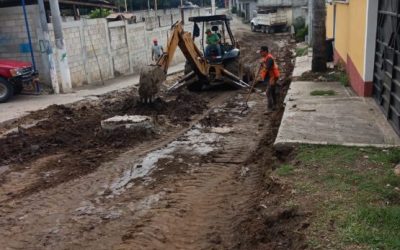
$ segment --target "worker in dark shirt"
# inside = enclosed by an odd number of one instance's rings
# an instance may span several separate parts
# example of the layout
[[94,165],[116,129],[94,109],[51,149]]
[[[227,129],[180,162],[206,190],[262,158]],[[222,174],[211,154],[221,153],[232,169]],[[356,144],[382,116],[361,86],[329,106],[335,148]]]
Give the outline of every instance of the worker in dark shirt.
[[280,73],[278,68],[273,57],[269,52],[268,46],[262,46],[259,52],[262,57],[260,61],[260,74],[259,76],[261,80],[267,87],[266,93],[268,100],[268,111],[272,111],[276,109],[277,102],[276,85],[279,78]]

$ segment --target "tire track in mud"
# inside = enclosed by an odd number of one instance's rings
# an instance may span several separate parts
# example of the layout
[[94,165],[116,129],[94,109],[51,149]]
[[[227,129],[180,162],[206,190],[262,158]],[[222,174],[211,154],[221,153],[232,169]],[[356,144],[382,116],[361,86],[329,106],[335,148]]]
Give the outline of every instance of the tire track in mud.
[[[246,164],[247,160],[257,148],[260,136],[270,124],[263,114],[265,105],[261,97],[257,97],[258,101],[251,110],[251,112],[235,123],[233,130],[222,139],[222,143],[218,151],[201,160],[198,167],[189,164],[185,167],[192,169],[195,174],[183,175],[169,178],[167,189],[175,190],[164,198],[171,204],[168,208],[157,209],[151,212],[152,216],[148,218],[142,227],[132,229],[125,234],[124,241],[118,249],[129,249],[135,245],[135,249],[231,249],[240,246],[240,241],[235,233],[240,224],[252,207],[254,203],[252,199],[262,185],[262,174],[257,168]],[[225,115],[231,118],[240,116],[237,103],[224,111]],[[174,159],[179,162],[179,156]]]

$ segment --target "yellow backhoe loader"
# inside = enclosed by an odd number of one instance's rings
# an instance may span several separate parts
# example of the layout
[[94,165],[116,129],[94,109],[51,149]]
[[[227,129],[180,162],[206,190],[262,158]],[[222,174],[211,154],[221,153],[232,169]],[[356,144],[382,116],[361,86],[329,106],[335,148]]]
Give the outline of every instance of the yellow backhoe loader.
[[[155,65],[146,66],[140,74],[139,93],[142,102],[152,102],[155,96],[158,92],[161,84],[165,81],[168,69],[171,63],[178,46],[186,58],[185,75],[170,88],[169,91],[185,86],[192,91],[199,91],[210,85],[225,83],[231,84],[238,87],[245,88],[249,87],[240,61],[240,50],[237,42],[234,38],[233,34],[230,28],[230,23],[231,17],[224,15],[214,15],[212,16],[199,16],[189,18],[189,21],[194,22],[193,35],[189,32],[184,31],[184,26],[182,22],[178,21],[172,26],[166,50]],[[205,29],[209,28],[220,37],[220,52],[210,49],[206,58],[205,53]],[[200,37],[202,50],[199,49],[194,40]]]

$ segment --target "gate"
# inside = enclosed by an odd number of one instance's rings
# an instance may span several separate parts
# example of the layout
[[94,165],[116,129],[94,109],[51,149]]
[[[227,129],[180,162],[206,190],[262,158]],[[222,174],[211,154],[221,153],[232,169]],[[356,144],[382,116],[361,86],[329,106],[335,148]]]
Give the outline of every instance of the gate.
[[400,0],[379,0],[378,20],[375,58],[374,75],[373,95],[375,99],[380,106],[385,115],[398,134],[400,134],[400,51]]

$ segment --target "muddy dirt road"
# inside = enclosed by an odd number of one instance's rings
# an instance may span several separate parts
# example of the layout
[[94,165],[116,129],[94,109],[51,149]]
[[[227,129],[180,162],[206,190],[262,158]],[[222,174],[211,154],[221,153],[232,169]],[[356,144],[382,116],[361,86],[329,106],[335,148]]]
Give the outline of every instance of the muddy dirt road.
[[[242,113],[246,94],[245,90],[211,90],[200,93],[179,92],[156,101],[150,108],[136,103],[137,93],[135,89],[128,89],[67,106],[54,106],[0,127],[0,245],[2,249],[301,249],[305,247],[301,231],[304,226],[304,215],[295,210],[281,209],[280,204],[281,198],[290,192],[280,184],[269,178],[268,174],[279,161],[272,148],[282,113],[282,109],[265,116],[266,98],[259,94],[253,94],[248,104],[249,108]],[[283,72],[282,84],[288,83],[293,68],[291,46],[287,35],[268,36],[261,33],[251,33],[249,27],[236,22],[235,31],[246,54],[246,64],[252,64],[257,58],[256,50],[265,43],[271,47]],[[100,120],[122,114],[141,114],[153,116],[157,128],[151,133],[136,133],[124,131],[103,132],[100,127]]]

